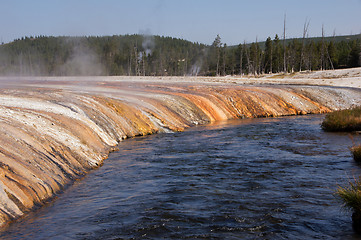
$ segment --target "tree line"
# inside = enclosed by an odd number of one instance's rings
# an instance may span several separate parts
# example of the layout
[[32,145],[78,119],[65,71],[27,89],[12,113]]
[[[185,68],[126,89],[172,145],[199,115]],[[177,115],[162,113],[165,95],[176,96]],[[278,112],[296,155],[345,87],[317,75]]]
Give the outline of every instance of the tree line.
[[347,37],[307,38],[281,40],[277,34],[272,40],[269,36],[265,42],[242,43],[237,46],[228,46],[221,41],[221,37],[217,35],[212,45],[207,45],[170,37],[135,35],[128,35],[118,36],[90,37],[52,37],[42,36],[21,38],[7,44],[0,45],[0,75],[48,75],[53,76],[76,75],[118,75],[141,76],[170,76],[201,75],[205,76],[240,75],[248,74],[257,75],[268,73],[321,70],[357,67],[360,66],[361,39],[359,35],[355,35]]

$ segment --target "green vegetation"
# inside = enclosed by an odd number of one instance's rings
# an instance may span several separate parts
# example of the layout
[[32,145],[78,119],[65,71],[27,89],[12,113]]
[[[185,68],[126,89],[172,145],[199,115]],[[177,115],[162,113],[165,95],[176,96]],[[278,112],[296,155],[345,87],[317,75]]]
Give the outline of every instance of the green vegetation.
[[[350,109],[338,111],[328,114],[324,120],[322,124],[322,128],[327,131],[357,131],[361,130],[361,106]],[[340,198],[343,203],[345,207],[353,211],[352,217],[353,223],[353,228],[356,232],[361,233],[361,178],[357,178],[359,179],[354,179],[354,182],[350,181],[348,187],[339,187],[336,192],[336,195]],[[350,149],[353,155],[355,161],[360,162],[361,160],[361,145],[355,145],[355,143],[352,136],[350,136],[354,146]]]
[[352,211],[353,228],[356,232],[361,233],[361,180],[360,178],[358,179],[354,179],[354,182],[349,181],[349,186],[347,187],[339,187],[336,192],[336,194],[343,203],[344,207]]
[[341,187],[341,186],[337,189],[336,194],[342,201],[345,207],[348,209],[352,210],[354,212],[361,213],[361,180],[360,178],[358,179],[354,179],[354,182],[350,181],[348,187]]
[[350,109],[337,111],[327,114],[321,126],[326,131],[361,131],[361,106],[360,106]]
[[284,45],[277,35],[273,39],[269,38],[264,42],[238,45],[229,47],[221,41],[220,35],[216,37],[211,46],[168,37],[135,35],[125,35],[123,36],[85,37],[49,37],[43,36],[22,38],[10,43],[0,45],[0,75],[105,75],[164,76],[203,75],[207,76],[220,75],[258,74],[301,71],[306,70],[319,70],[355,67],[360,66],[361,35],[316,38],[286,39]]
[[355,161],[360,162],[361,162],[361,145],[357,145],[359,146],[353,146],[351,149],[351,151],[353,155]]

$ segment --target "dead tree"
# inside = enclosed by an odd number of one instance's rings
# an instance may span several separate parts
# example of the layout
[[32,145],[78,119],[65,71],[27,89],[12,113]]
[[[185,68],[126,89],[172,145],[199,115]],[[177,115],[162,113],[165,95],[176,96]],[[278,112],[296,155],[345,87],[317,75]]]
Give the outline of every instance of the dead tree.
[[284,66],[284,70],[285,74],[287,72],[286,59],[286,47],[285,43],[286,33],[286,13],[284,16],[284,24],[283,39],[283,52],[284,54],[283,58]]
[[302,45],[301,51],[300,62],[300,71],[299,69],[300,73],[302,71],[302,67],[304,56],[305,40],[308,30],[310,22],[311,21],[307,21],[307,17],[304,24],[303,32]]
[[325,46],[324,41],[324,25],[322,25],[322,34],[321,49],[321,60],[320,58],[321,62],[321,70],[324,70],[324,50]]
[[136,43],[133,48],[134,52],[134,59],[135,69],[134,67],[135,71],[135,76],[138,76],[139,74],[139,64],[138,60],[139,56],[137,47],[137,43]]
[[143,76],[147,75],[145,74],[146,72],[145,62],[145,58],[146,52],[144,52],[146,51],[142,52],[142,60],[143,72]]
[[251,72],[251,66],[250,57],[249,53],[248,48],[245,48],[245,52],[247,60],[248,76]]
[[240,74],[242,78],[243,70],[243,53],[244,49],[246,46],[245,40],[243,46],[241,45],[240,60]]
[[226,73],[226,50],[227,46],[228,45],[224,44],[222,49],[223,55],[223,74],[225,77]]

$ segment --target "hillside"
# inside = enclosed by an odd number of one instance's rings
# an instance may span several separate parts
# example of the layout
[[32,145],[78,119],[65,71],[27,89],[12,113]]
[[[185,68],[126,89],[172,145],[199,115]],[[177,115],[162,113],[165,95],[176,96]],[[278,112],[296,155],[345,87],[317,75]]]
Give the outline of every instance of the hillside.
[[254,43],[229,47],[222,43],[220,37],[210,46],[169,37],[134,35],[90,37],[49,37],[43,36],[22,38],[7,44],[0,45],[0,75],[41,76],[117,75],[140,76],[174,76],[197,75],[209,76],[220,75],[229,75],[275,73],[285,71],[290,72],[304,70],[334,69],[356,67],[360,66],[361,39],[359,35],[341,36],[321,38],[310,38],[302,43],[302,39],[287,39],[286,44],[285,55],[282,40],[276,38],[267,42]]

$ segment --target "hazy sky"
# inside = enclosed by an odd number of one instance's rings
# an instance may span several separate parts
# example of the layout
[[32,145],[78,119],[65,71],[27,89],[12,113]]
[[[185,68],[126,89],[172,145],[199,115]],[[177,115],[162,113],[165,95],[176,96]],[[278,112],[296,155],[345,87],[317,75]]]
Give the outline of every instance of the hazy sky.
[[181,38],[196,42],[211,44],[218,33],[223,41],[229,45],[237,44],[244,41],[251,42],[256,40],[263,41],[269,36],[274,37],[276,33],[282,36],[284,14],[286,14],[286,23],[287,37],[301,37],[306,18],[310,21],[309,36],[320,36],[323,24],[326,35],[333,35],[334,31],[338,35],[361,34],[361,0],[0,0],[0,40],[5,43],[24,36],[35,36],[42,35],[51,36],[118,35],[143,33]]

